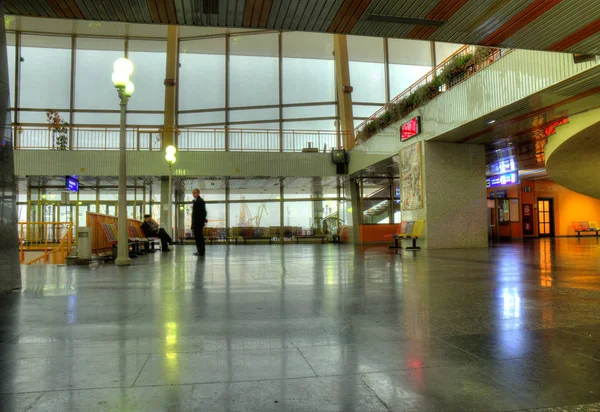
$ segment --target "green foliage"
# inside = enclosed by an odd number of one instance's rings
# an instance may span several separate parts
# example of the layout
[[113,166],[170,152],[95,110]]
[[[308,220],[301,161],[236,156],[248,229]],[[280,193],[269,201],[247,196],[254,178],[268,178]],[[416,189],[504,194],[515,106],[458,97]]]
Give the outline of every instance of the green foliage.
[[68,146],[68,129],[69,123],[64,120],[57,111],[53,110],[48,110],[46,114],[47,118],[48,124],[54,138],[54,145],[57,150],[66,150]]
[[475,65],[477,65],[481,64],[485,62],[491,57],[492,53],[492,49],[485,47],[477,47],[474,52],[470,62],[470,64]]
[[401,120],[411,113],[413,110],[426,104],[438,95],[443,86],[450,87],[459,77],[464,75],[469,67],[484,63],[489,59],[492,54],[492,49],[484,47],[477,47],[473,54],[468,53],[454,56],[444,67],[439,74],[428,83],[420,86],[411,94],[395,103],[390,103],[387,110],[377,119],[369,121],[359,133],[360,137],[366,139],[393,123]]

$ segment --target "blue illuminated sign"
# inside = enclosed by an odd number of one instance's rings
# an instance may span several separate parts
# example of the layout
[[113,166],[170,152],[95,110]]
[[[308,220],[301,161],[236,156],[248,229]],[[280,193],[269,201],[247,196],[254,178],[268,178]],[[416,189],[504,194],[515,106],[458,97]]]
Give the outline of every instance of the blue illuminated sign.
[[65,187],[69,190],[74,192],[78,192],[79,187],[79,183],[78,180],[72,177],[68,176],[66,179]]
[[499,162],[489,165],[488,173],[489,175],[504,174],[517,171],[517,167],[513,158],[508,158],[499,161]]
[[486,187],[491,188],[489,187],[494,187],[510,185],[519,183],[518,172],[508,173],[500,175],[488,177],[486,180]]

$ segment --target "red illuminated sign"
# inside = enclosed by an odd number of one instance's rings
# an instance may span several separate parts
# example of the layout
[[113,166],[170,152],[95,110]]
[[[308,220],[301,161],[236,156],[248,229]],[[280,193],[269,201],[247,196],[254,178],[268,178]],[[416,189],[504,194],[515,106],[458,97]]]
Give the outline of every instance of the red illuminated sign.
[[401,126],[401,140],[403,141],[412,138],[420,133],[420,116],[417,116]]

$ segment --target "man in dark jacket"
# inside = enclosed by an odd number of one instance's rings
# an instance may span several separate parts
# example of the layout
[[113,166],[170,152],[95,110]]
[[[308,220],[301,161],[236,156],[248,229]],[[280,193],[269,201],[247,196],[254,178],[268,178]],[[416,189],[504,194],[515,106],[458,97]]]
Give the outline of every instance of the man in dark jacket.
[[203,231],[206,221],[207,213],[205,204],[204,200],[200,196],[200,191],[196,187],[193,191],[194,202],[193,200],[192,218],[191,229],[194,234],[197,250],[197,252],[193,254],[196,256],[201,256],[205,255],[205,245]]
[[162,228],[160,228],[157,222],[153,220],[151,215],[147,214],[144,217],[144,222],[141,227],[146,237],[159,237],[161,241],[162,245],[162,249],[165,253],[169,251],[169,244],[172,244],[172,239],[166,231]]

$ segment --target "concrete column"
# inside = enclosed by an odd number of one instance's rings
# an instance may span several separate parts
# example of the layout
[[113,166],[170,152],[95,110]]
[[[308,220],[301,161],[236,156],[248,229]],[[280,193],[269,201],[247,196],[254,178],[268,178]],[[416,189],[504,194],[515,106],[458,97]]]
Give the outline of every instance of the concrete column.
[[168,226],[169,224],[169,200],[170,202],[169,196],[171,192],[169,189],[169,180],[168,176],[161,176],[161,186],[160,184],[161,191],[161,198],[160,217],[161,227],[165,228],[170,234],[171,232]]
[[176,112],[176,90],[178,67],[178,26],[169,26],[167,37],[166,62],[165,95],[164,124],[163,127],[163,149],[169,145],[173,145],[177,146],[175,131],[177,113]]
[[[0,212],[0,247],[2,251],[0,255],[0,292],[12,290],[21,286],[21,279],[19,259],[16,205],[16,182],[14,173],[13,150],[13,141],[12,141],[10,104],[6,37],[4,23],[0,30],[0,122],[1,128],[0,143],[0,173],[3,177],[0,181],[0,201],[2,205]],[[0,0],[0,19],[4,22],[3,1]]]
[[343,134],[343,144],[347,151],[354,147],[354,138],[352,134],[354,128],[351,93],[348,90],[344,92],[344,88],[351,86],[349,69],[348,56],[347,39],[346,35],[340,35],[334,34],[334,56],[336,79],[336,86],[338,98],[338,106],[340,118],[340,129]]
[[351,217],[352,221],[351,226],[351,243],[360,243],[360,226],[362,223],[362,210],[361,206],[362,202],[360,196],[361,194],[359,186],[359,182],[355,179],[350,179],[348,183],[349,184],[351,203],[351,210],[352,208]]
[[[323,205],[322,201],[313,201],[312,204],[312,219],[314,228],[322,228],[323,218]],[[317,198],[319,199],[323,197],[323,188],[321,182],[321,178],[313,178],[312,197]]]
[[[422,158],[422,179],[423,207],[415,210],[402,210],[402,221],[425,220],[424,231],[417,245],[425,249],[468,248],[488,247],[487,225],[485,157],[484,146],[433,142],[422,142],[423,153]],[[403,168],[400,164],[401,174]]]

